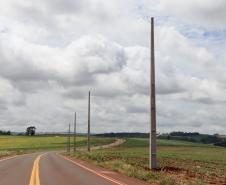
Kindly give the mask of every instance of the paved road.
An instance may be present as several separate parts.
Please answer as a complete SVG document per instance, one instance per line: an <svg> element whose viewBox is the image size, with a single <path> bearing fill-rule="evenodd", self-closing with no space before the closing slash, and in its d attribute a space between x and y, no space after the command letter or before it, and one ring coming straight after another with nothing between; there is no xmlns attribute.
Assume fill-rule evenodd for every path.
<svg viewBox="0 0 226 185"><path fill-rule="evenodd" d="M29 185L29 182L34 161L36 158L38 154L32 154L30 155L26 155L20 156L6 160L0 161L0 185Z"/></svg>
<svg viewBox="0 0 226 185"><path fill-rule="evenodd" d="M71 160L53 152L44 153L30 154L19 156L0 161L0 185L144 185L148 183L145 183L122 175L90 164L86 162L79 160Z"/></svg>

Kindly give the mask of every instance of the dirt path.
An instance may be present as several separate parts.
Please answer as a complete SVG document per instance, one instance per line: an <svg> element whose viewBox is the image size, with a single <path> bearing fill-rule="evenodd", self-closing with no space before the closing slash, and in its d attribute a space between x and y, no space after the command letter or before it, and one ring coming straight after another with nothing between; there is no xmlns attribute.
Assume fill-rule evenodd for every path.
<svg viewBox="0 0 226 185"><path fill-rule="evenodd" d="M105 145L92 147L90 148L93 150L103 149L115 147L123 144L123 142L124 144L126 140L122 139L116 139L115 142Z"/></svg>
<svg viewBox="0 0 226 185"><path fill-rule="evenodd" d="M123 144L123 142L124 144L126 140L122 139L115 139L115 142L108 144L99 146L95 146L91 147L91 150L94 150L103 149L115 147ZM80 151L85 151L88 149L86 147L82 147L77 149Z"/></svg>

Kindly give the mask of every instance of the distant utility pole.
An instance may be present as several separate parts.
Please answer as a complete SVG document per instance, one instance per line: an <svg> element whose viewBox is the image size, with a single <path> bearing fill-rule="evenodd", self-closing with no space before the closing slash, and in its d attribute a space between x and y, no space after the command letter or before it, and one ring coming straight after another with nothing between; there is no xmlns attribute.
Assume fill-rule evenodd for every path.
<svg viewBox="0 0 226 185"><path fill-rule="evenodd" d="M150 113L151 111L150 119L151 123L150 134L150 151L149 155L150 155L149 163L150 169L156 169L157 167L157 159L156 134L156 100L155 81L155 56L154 49L155 51L154 42L154 19L152 16L151 21L151 28L150 53L151 54L150 59L150 81Z"/></svg>
<svg viewBox="0 0 226 185"><path fill-rule="evenodd" d="M74 120L74 153L76 150L76 111L75 113L74 117L75 115Z"/></svg>
<svg viewBox="0 0 226 185"><path fill-rule="evenodd" d="M88 101L88 127L87 142L87 149L89 153L90 151L90 92L89 90Z"/></svg>
<svg viewBox="0 0 226 185"><path fill-rule="evenodd" d="M70 154L70 125L69 123L68 136L68 151Z"/></svg>

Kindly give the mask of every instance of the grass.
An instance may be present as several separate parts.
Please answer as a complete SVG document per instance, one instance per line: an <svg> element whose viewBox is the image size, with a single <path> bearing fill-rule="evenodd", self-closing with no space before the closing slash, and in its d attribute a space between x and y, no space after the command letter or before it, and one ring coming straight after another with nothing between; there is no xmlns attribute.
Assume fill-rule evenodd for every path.
<svg viewBox="0 0 226 185"><path fill-rule="evenodd" d="M27 152L41 150L51 150L66 149L67 141L67 137L61 136L32 136L34 137L28 136L0 136L0 158L6 156L14 154L26 153ZM110 143L114 141L112 138L104 139L97 137L91 137L91 146L103 145L106 144ZM77 147L83 147L85 146L87 141L86 137L82 136L76 138L76 143ZM73 138L71 138L71 145L73 145Z"/></svg>
<svg viewBox="0 0 226 185"><path fill-rule="evenodd" d="M207 184L213 183L218 184L226 184L226 149L209 145L182 141L164 140L158 140L158 162L160 166L160 170L156 171L152 171L148 170L148 158L149 154L148 149L149 143L148 139L132 138L128 138L124 144L115 148L98 150L91 152L93 153L79 152L72 154L76 157L93 162L98 165L123 173L129 176L134 177L157 184Z"/></svg>

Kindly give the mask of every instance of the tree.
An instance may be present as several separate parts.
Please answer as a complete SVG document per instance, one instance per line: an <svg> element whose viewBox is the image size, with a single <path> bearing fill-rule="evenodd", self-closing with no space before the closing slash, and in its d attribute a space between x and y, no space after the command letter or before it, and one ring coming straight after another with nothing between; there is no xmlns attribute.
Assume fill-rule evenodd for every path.
<svg viewBox="0 0 226 185"><path fill-rule="evenodd" d="M0 130L0 135L11 135L11 131L4 131Z"/></svg>
<svg viewBox="0 0 226 185"><path fill-rule="evenodd" d="M30 127L27 127L26 131L26 135L31 136L35 135L35 133L36 127L32 126L28 126Z"/></svg>

